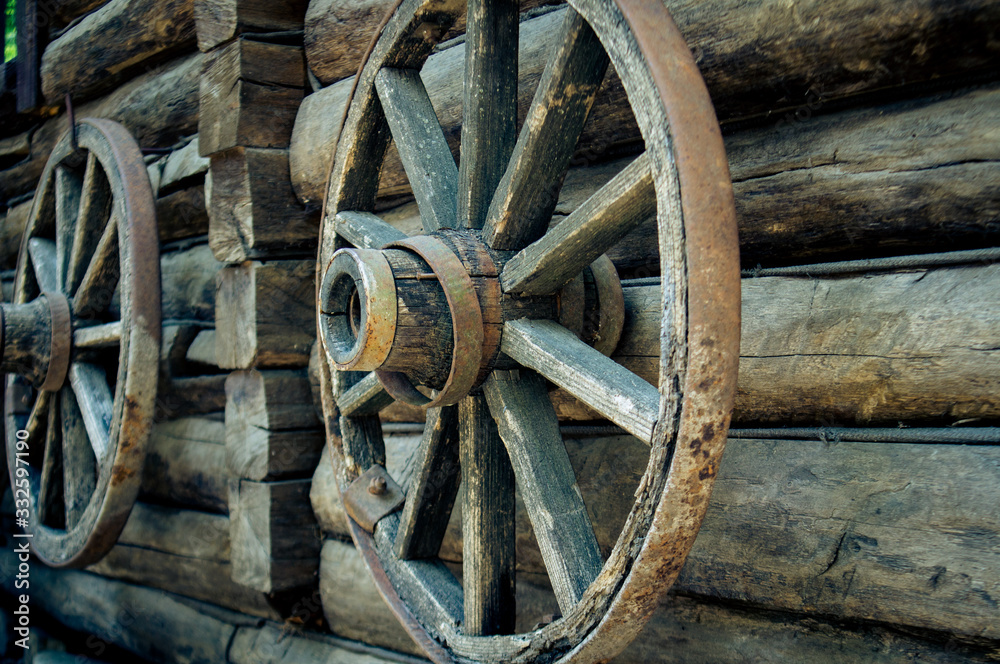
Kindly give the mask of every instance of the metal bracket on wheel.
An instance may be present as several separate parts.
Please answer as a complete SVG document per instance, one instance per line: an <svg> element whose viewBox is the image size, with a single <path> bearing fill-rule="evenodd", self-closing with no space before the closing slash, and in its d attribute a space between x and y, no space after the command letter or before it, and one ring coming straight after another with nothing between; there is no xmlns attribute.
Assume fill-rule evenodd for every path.
<svg viewBox="0 0 1000 664"><path fill-rule="evenodd" d="M350 484L343 496L343 504L348 515L362 528L369 533L373 533L376 525L382 518L398 510L404 505L405 497L402 490L381 465L373 465Z"/></svg>

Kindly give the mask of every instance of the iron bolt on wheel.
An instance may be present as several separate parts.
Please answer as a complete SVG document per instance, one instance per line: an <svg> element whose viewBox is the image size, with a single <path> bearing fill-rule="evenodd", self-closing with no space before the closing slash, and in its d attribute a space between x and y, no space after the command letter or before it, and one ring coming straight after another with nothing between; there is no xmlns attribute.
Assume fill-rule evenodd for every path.
<svg viewBox="0 0 1000 664"><path fill-rule="evenodd" d="M687 47L662 4L635 0L570 0L563 28L520 133L516 121L518 3L469 0L461 156L456 166L419 72L435 43L467 8L453 0L404 0L386 24L361 72L335 155L326 197L319 263L318 330L324 346L323 405L341 492L354 538L384 598L416 641L436 662L604 662L630 642L677 576L705 514L734 399L739 341L738 247L732 191L720 132L707 92ZM609 555L603 556L574 475L548 391L549 381L650 446L648 461L634 504ZM548 229L562 179L609 63L620 77L646 150L558 226ZM654 323L661 331L658 387L610 359L626 316L618 274L604 254L630 230L655 215L658 231L662 299ZM524 502L562 616L531 631L515 634L514 487ZM407 238L373 214L379 171L392 138L419 206L425 236ZM395 398L428 408L420 447L399 487L385 470L386 454L378 413ZM461 500L463 540L461 582L437 556L455 499Z"/></svg>
<svg viewBox="0 0 1000 664"><path fill-rule="evenodd" d="M160 292L159 251L154 199L139 146L121 125L107 120L84 119L76 126L76 147L69 132L58 141L41 177L23 239L15 281L13 303L2 305L2 370L8 373L4 406L8 463L19 508L25 506L33 551L49 565L81 567L98 561L116 542L137 496L156 394L160 340Z"/></svg>

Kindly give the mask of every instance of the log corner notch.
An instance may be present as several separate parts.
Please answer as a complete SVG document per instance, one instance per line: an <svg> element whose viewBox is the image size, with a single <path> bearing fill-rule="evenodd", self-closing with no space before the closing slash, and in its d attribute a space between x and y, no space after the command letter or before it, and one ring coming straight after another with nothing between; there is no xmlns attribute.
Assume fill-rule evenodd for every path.
<svg viewBox="0 0 1000 664"><path fill-rule="evenodd" d="M302 32L308 0L194 0L194 11L200 51L207 52L241 34L254 33Z"/></svg>

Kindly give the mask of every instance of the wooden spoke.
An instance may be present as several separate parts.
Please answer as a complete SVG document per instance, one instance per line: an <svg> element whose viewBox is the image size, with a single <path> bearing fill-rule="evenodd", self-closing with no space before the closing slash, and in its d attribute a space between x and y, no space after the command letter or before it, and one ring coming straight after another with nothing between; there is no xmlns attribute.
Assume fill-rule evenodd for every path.
<svg viewBox="0 0 1000 664"><path fill-rule="evenodd" d="M548 63L537 88L532 104L507 168L492 200L483 230L486 243L496 249L518 249L542 236L555 208L564 175L608 65L608 58L594 32L578 13L570 7L563 28L563 36L553 59Z"/></svg>
<svg viewBox="0 0 1000 664"><path fill-rule="evenodd" d="M413 460L413 474L406 492L406 500L400 519L400 525L394 544L395 554L402 559L428 558L436 556L441 546L459 487L460 478L457 407L451 407L429 409L421 442L417 455Z"/></svg>
<svg viewBox="0 0 1000 664"><path fill-rule="evenodd" d="M96 486L96 471L99 457L95 458L93 451L88 443L88 432L86 412L82 410L72 390L64 388L61 392L63 478L63 490L65 509L66 529L70 530L78 523L90 500ZM74 385L74 391L80 392Z"/></svg>
<svg viewBox="0 0 1000 664"><path fill-rule="evenodd" d="M377 413L392 403L394 399L385 390L375 373L371 372L337 398L338 409L343 416L369 415Z"/></svg>
<svg viewBox="0 0 1000 664"><path fill-rule="evenodd" d="M463 505L463 550L464 630L466 635L487 635L511 633L514 627L515 611L514 585L515 577L515 523L514 473L484 398L480 396L468 396L459 403L460 460L462 469Z"/></svg>
<svg viewBox="0 0 1000 664"><path fill-rule="evenodd" d="M57 166L55 170L55 190L56 196L55 205L57 246L56 281L60 288L66 283L66 276L77 217L79 212L82 189L82 176L78 171L62 166Z"/></svg>
<svg viewBox="0 0 1000 664"><path fill-rule="evenodd" d="M464 227L479 228L483 226L493 194L504 172L516 139L517 108L516 103L519 6L517 0L468 0L465 73L458 192L458 221Z"/></svg>
<svg viewBox="0 0 1000 664"><path fill-rule="evenodd" d="M416 199L425 231L429 232L443 228L454 228L456 224L456 207L458 171L425 87L417 70L407 69L383 68L376 77L376 89L403 165Z"/></svg>
<svg viewBox="0 0 1000 664"><path fill-rule="evenodd" d="M36 237L32 237L27 244L36 281L41 291L58 291L57 270L57 252L56 243L47 239Z"/></svg>
<svg viewBox="0 0 1000 664"><path fill-rule="evenodd" d="M570 611L597 576L603 565L600 549L559 430L559 424L543 380L534 372L494 371L484 385L484 393L513 466L520 494L528 512L554 592L564 615Z"/></svg>
<svg viewBox="0 0 1000 664"><path fill-rule="evenodd" d="M378 415L371 415L358 415L351 417L344 415L339 417L344 453L349 459L349 466L361 473L374 464L386 466L385 447ZM355 372L341 372L336 379L345 394L357 385L364 383L368 376ZM359 392L368 391L369 382L360 388Z"/></svg>
<svg viewBox="0 0 1000 664"><path fill-rule="evenodd" d="M51 523L60 493L56 478L60 471L62 463L61 435L62 431L58 399L53 398L49 404L45 445L43 455L43 460L39 483L36 520L41 524Z"/></svg>
<svg viewBox="0 0 1000 664"><path fill-rule="evenodd" d="M70 384L76 396L74 403L78 404L85 430L96 459L103 459L107 451L113 410L113 396L107 383L104 369L96 365L82 362L72 362L69 371Z"/></svg>
<svg viewBox="0 0 1000 664"><path fill-rule="evenodd" d="M341 211L336 216L336 233L356 247L361 248L379 248L390 242L405 239L406 235L372 213L355 211Z"/></svg>
<svg viewBox="0 0 1000 664"><path fill-rule="evenodd" d="M105 227L73 300L73 315L84 317L93 315L105 309L111 301L120 276L118 226L116 219L112 218Z"/></svg>
<svg viewBox="0 0 1000 664"><path fill-rule="evenodd" d="M28 433L28 440L36 440L39 433L48 416L51 393L46 391L39 391L26 422L24 428Z"/></svg>
<svg viewBox="0 0 1000 664"><path fill-rule="evenodd" d="M111 208L112 196L109 184L94 153L89 153L82 185L78 216L70 250L66 279L63 283L67 293L74 293L81 282L88 264L88 259L92 254L108 221Z"/></svg>
<svg viewBox="0 0 1000 664"><path fill-rule="evenodd" d="M644 442L650 443L658 415L660 395L657 388L581 341L572 333L557 323L549 321L522 319L505 323L501 346L501 351L523 365L537 371L607 418Z"/></svg>
<svg viewBox="0 0 1000 664"><path fill-rule="evenodd" d="M501 275L501 282L505 292L524 295L539 295L553 292L562 287L638 225L656 214L656 200L647 157L644 153L588 199L567 218L551 229L539 240L522 250L507 263Z"/></svg>
<svg viewBox="0 0 1000 664"><path fill-rule="evenodd" d="M117 346L120 342L122 331L122 324L120 320L106 324L79 328L73 331L73 345L77 348L103 348Z"/></svg>

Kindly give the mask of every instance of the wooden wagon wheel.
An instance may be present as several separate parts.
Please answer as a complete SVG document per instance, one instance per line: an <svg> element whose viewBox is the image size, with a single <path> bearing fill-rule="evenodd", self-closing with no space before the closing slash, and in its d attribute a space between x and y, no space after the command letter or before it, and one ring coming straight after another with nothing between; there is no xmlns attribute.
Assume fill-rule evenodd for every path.
<svg viewBox="0 0 1000 664"><path fill-rule="evenodd" d="M5 408L8 464L15 492L18 523L31 533L34 552L50 566L84 566L99 560L114 544L137 496L156 394L161 329L159 251L154 200L144 161L137 143L121 125L107 120L84 119L58 141L41 177L19 255L12 305L2 305L2 370L7 373Z"/></svg>
<svg viewBox="0 0 1000 664"><path fill-rule="evenodd" d="M384 28L361 72L337 146L325 203L318 268L318 328L327 359L321 368L323 405L339 486L353 536L383 597L412 636L436 662L606 661L631 641L678 574L703 518L726 436L735 391L739 328L738 246L731 184L719 128L703 81L683 40L662 4L643 0L570 0L571 9L519 136L516 125L518 3L469 0L461 155L457 168L418 72L436 42L466 9L454 0L404 0ZM603 558L574 476L543 378L556 384L650 446L649 460L631 512L608 558ZM609 61L620 77L645 143L645 152L553 230L547 230L563 176ZM656 214L663 304L653 324L662 330L658 389L608 358L622 325L621 284L603 253L640 222ZM532 632L514 634L514 486L525 503L562 616ZM422 442L402 488L388 476L378 411L394 398L429 407ZM373 215L378 175L392 137L415 195L426 235L408 238ZM461 583L436 556L461 482L464 551ZM581 297L579 274L589 268L598 293ZM582 315L567 302L596 300L599 308Z"/></svg>

